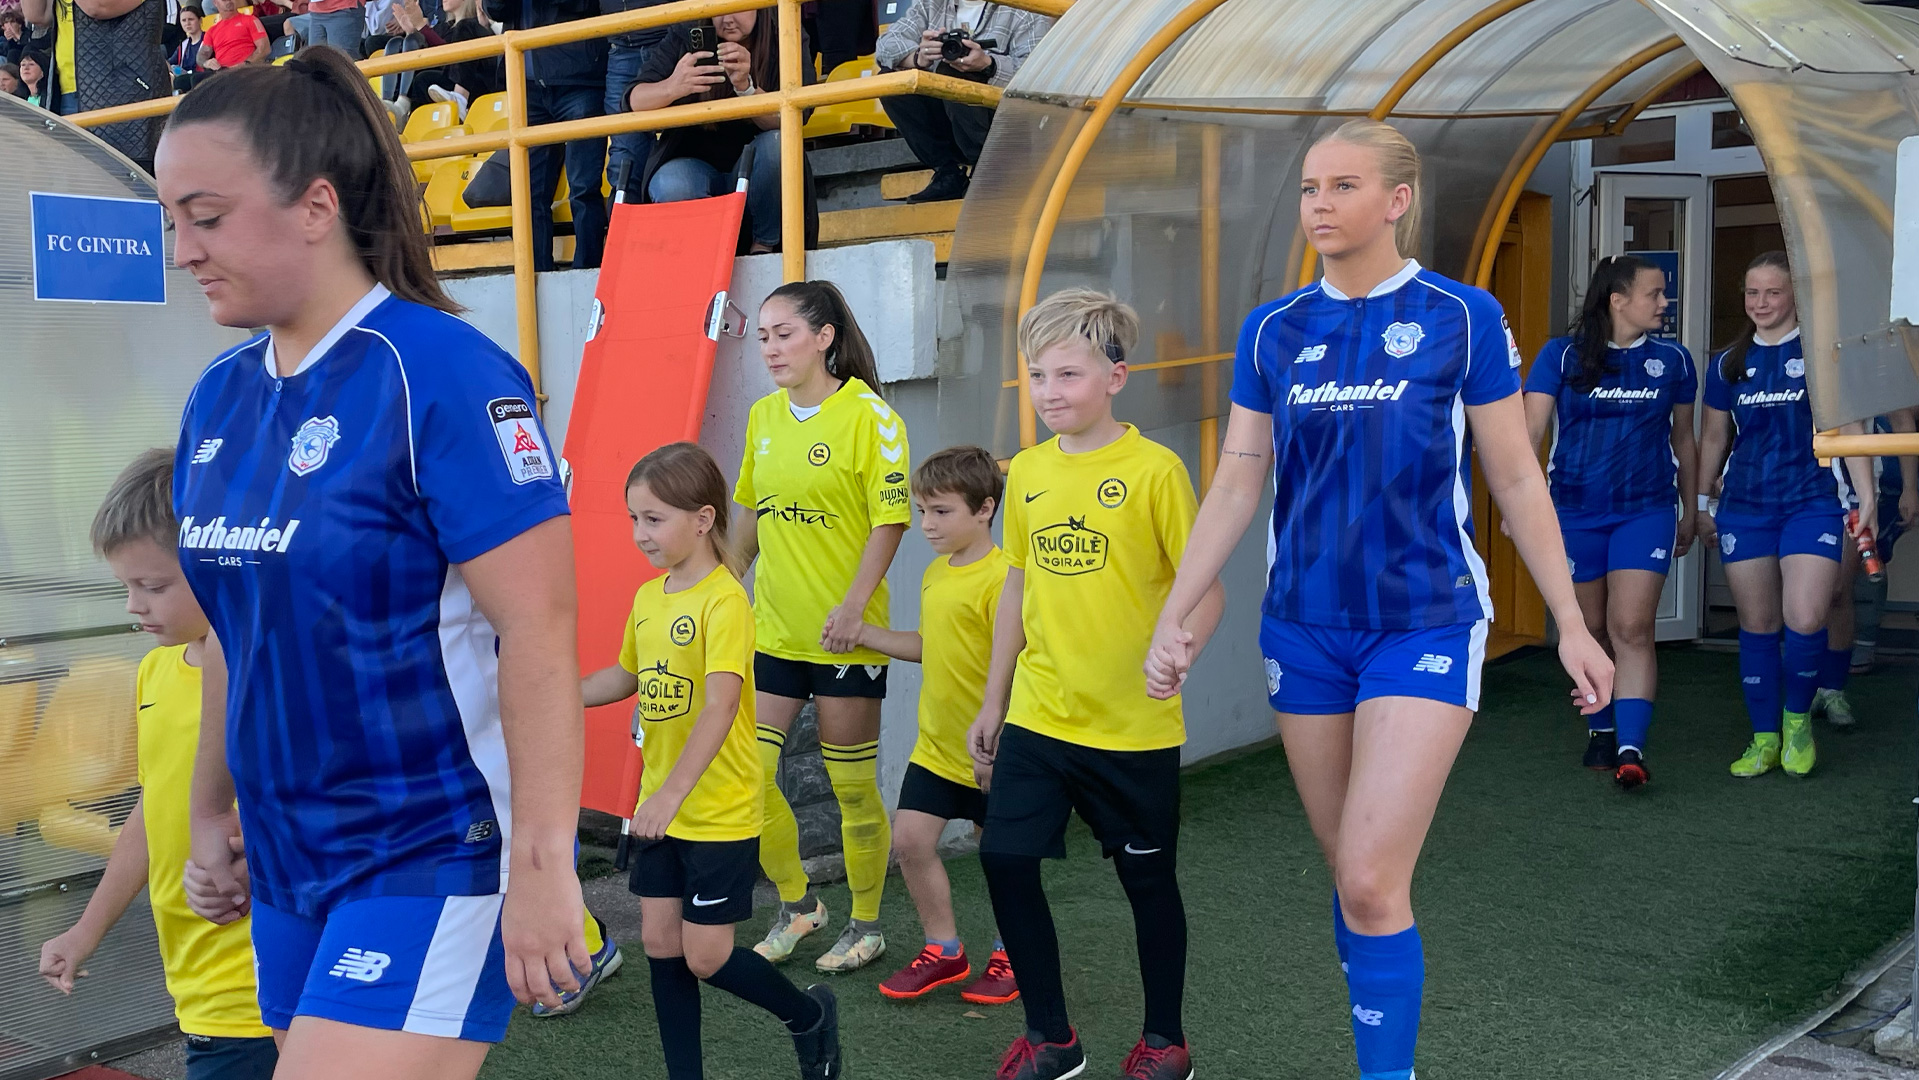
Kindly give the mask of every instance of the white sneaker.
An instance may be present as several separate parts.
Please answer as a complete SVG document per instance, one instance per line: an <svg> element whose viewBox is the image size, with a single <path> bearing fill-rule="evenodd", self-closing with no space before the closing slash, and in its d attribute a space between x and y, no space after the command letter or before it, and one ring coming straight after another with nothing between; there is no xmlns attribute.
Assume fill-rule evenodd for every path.
<svg viewBox="0 0 1919 1080"><path fill-rule="evenodd" d="M850 921L839 939L829 951L816 960L816 969L828 973L847 973L864 967L884 955L886 947L883 935L877 927L864 928Z"/></svg>
<svg viewBox="0 0 1919 1080"><path fill-rule="evenodd" d="M445 103L449 102L455 103L459 120L462 124L466 121L468 106L468 99L465 95L456 91L450 91L437 86L429 87L428 94L434 101Z"/></svg>

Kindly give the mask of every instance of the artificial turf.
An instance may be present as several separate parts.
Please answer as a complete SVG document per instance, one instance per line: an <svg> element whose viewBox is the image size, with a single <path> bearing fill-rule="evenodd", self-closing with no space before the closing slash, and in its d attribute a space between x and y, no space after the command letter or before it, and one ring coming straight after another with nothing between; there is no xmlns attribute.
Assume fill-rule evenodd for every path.
<svg viewBox="0 0 1919 1080"><path fill-rule="evenodd" d="M1482 711L1451 778L1414 885L1428 967L1420 1078L1708 1078L1826 995L1849 969L1910 925L1914 884L1914 681L1908 668L1852 681L1859 726L1846 735L1819 728L1819 766L1810 778L1731 779L1725 768L1747 741L1734 656L1685 648L1662 650L1661 698L1648 753L1654 784L1630 796L1578 765L1585 729L1565 708L1565 681L1552 657L1539 652L1486 670ZM1331 943L1328 880L1277 746L1187 773L1180 870L1191 930L1186 1025L1200 1075L1237 1078L1354 1077L1346 995ZM824 890L835 926L808 939L787 969L799 981L827 981L839 993L848 1076L856 1080L984 1080L1022 1024L1019 1006L969 1007L951 987L904 1005L881 998L874 985L917 951L918 927L898 877L888 883L883 916L894 950L871 970L830 979L811 970L847 910L844 886ZM1088 1077L1113 1077L1138 1034L1140 1007L1130 909L1089 834L1075 821L1066 862L1048 866L1047 885L1061 937L1069 1005L1089 1051ZM522 1012L483 1070L482 1080L663 1076L643 954L631 941L625 975L598 988L574 1017L535 1021ZM709 988L703 996L707 1078L757 1080L795 1075L790 1041L766 1015ZM949 863L962 930L979 962L991 937L990 911L976 861ZM740 935L742 945L760 930L764 911Z"/></svg>

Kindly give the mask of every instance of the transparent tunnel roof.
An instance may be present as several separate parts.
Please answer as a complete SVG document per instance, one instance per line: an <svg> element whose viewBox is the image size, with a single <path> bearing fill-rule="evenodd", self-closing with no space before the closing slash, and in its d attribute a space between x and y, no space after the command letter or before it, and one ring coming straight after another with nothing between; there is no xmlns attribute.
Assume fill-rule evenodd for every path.
<svg viewBox="0 0 1919 1080"><path fill-rule="evenodd" d="M1377 107L1399 79L1450 34L1478 21L1403 95L1388 117L1419 145L1426 164L1421 262L1468 282L1494 227L1501 195L1560 114L1604 84L1586 108L1557 126L1572 131L1612 120L1702 63L1741 107L1771 174L1800 296L1816 416L1825 427L1919 401L1919 380L1898 334L1888 334L1896 146L1919 128L1919 12L1830 0L1227 0L1167 49L1129 91L1073 182L1046 256L1041 295L1073 283L1113 289L1141 309L1144 329L1120 415L1152 430L1225 413L1232 344L1247 311L1300 285L1303 249L1293 179L1314 136ZM944 395L966 407L944 410L947 438L977 441L1004 455L1020 447L1013 335L1020 281L1045 201L1075 136L1124 67L1192 0L1078 0L1035 51L1008 89L962 214L951 260L941 367Z"/></svg>

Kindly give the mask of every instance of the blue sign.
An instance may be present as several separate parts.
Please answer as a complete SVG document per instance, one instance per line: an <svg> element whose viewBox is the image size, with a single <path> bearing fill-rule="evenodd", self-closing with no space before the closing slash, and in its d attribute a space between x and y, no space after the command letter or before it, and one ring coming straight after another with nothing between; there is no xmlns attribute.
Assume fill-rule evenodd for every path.
<svg viewBox="0 0 1919 1080"><path fill-rule="evenodd" d="M1663 313L1662 326L1654 335L1675 341L1680 338L1681 310L1680 253L1676 251L1636 251L1629 254L1658 266L1665 276L1665 291L1667 305Z"/></svg>
<svg viewBox="0 0 1919 1080"><path fill-rule="evenodd" d="M157 201L30 192L36 300L165 304L167 259L163 237L163 211Z"/></svg>

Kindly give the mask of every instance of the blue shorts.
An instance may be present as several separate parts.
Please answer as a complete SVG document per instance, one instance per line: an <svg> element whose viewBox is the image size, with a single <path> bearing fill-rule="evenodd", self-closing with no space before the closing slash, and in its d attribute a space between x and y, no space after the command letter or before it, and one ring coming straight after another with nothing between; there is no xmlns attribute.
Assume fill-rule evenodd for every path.
<svg viewBox="0 0 1919 1080"><path fill-rule="evenodd" d="M1582 583L1597 580L1616 570L1644 570L1663 575L1669 573L1677 526L1677 507L1667 507L1631 517L1579 528L1561 525L1572 581Z"/></svg>
<svg viewBox="0 0 1919 1080"><path fill-rule="evenodd" d="M1783 517L1729 514L1722 511L1716 519L1722 562L1729 564L1756 558L1815 555L1839 561L1843 551L1842 544L1848 542L1843 515L1837 507L1821 504L1792 511Z"/></svg>
<svg viewBox="0 0 1919 1080"><path fill-rule="evenodd" d="M255 902L251 913L261 1019L270 1028L287 1029L295 1016L312 1016L358 1026L485 1042L500 1041L516 1003L506 980L499 923L503 894L450 897L381 896L346 902L317 919L280 912Z"/></svg>
<svg viewBox="0 0 1919 1080"><path fill-rule="evenodd" d="M1489 621L1428 628L1395 630L1341 629L1265 618L1260 633L1270 704L1276 712L1296 714L1340 714L1353 712L1359 702L1387 695L1428 699L1477 711Z"/></svg>

